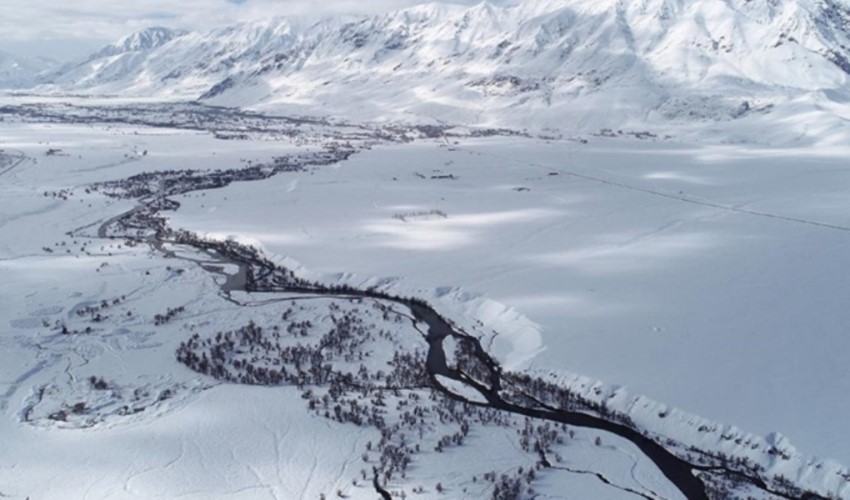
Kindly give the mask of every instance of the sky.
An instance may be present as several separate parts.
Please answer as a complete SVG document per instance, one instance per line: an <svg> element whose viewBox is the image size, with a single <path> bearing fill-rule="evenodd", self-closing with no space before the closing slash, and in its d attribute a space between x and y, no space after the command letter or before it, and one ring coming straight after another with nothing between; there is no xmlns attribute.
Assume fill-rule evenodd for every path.
<svg viewBox="0 0 850 500"><path fill-rule="evenodd" d="M321 15L339 13L373 13L393 10L426 2L423 0L123 0L0 0L0 51L28 57L40 56L65 61L83 57L102 46L130 33L152 26L162 26L195 30L203 30L244 20L261 18L273 15ZM481 0L439 0L444 2L474 4Z"/></svg>

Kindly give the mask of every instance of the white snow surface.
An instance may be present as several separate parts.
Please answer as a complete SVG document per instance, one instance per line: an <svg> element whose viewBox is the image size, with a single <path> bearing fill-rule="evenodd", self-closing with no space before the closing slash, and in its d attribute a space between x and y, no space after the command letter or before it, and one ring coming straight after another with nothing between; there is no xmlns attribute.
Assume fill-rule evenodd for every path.
<svg viewBox="0 0 850 500"><path fill-rule="evenodd" d="M527 371L622 412L656 439L746 457L808 489L850 500L850 435L846 428L850 387L846 260L850 235L850 80L850 8L837 0L523 0L512 6L431 4L374 16L263 19L200 33L154 28L129 35L80 62L61 67L0 53L0 88L27 89L2 104L43 103L71 112L67 102L106 107L191 99L275 114L332 117L301 126L302 136L254 131L224 142L210 132L117 124L0 122L0 498L317 498L320 493L372 499L376 492L361 477L365 444L380 439L377 431L316 417L295 389L227 385L177 364L174 350L193 333L204 335L279 318L279 306L264 296L240 294L241 308L217 294L222 276L138 246L64 235L71 229L91 230L134 204L86 190L94 182L171 169L229 169L318 149L334 142L334 120L347 120L346 133L402 123L453 125L445 138L367 148L340 164L175 197L181 208L165 214L172 227L250 244L305 278L421 297L458 325L483 335L484 344L508 370ZM544 472L534 486L544 498L634 498L625 488L665 499L680 494L633 445L610 434L580 430L557 449L561 470ZM406 480L388 484L399 491L425 484L421 498L479 498L490 494L481 474L534 467L537 458L519 449L515 428L480 425L468 437L469 445L433 452L433 435ZM451 137L475 127L503 127L526 136ZM398 327L392 342L424 350L419 330ZM173 322L154 327L154 316L178 305L186 308ZM94 323L78 310L110 303L105 319ZM447 389L479 402L482 396L442 376ZM329 320L321 305L302 313L321 326ZM369 367L383 368L391 349L377 349ZM63 322L90 334L61 335ZM105 377L108 389L94 389L90 377ZM439 496L432 487L440 480L448 492Z"/></svg>
<svg viewBox="0 0 850 500"><path fill-rule="evenodd" d="M805 451L847 462L850 445L841 432L848 407L840 395L850 384L844 365L847 282L839 271L847 243L845 151L766 150L750 146L706 147L635 141L599 140L588 143L496 139L464 142L450 147L436 143L374 149L332 169L272 179L261 185L240 184L181 201L184 209L174 214L173 225L224 237L238 235L273 254L290 256L310 271L309 276L327 275L352 284L377 284L375 277L400 277L386 285L426 297L460 318L473 317L498 332L491 347L508 367L561 368L612 383L709 418L765 434L780 429ZM434 210L446 213L445 217L396 217ZM453 173L457 180L430 178Z"/></svg>
<svg viewBox="0 0 850 500"><path fill-rule="evenodd" d="M595 131L602 129L669 129L691 124L757 121L760 137L778 133L783 141L845 141L850 61L850 8L836 0L749 1L745 0L600 0L524 0L510 7L483 3L470 7L434 3L374 16L262 19L205 32L184 33L152 28L113 44L79 64L69 66L41 80L40 92L97 94L169 98L201 98L210 103L292 113L331 114L364 120L446 122L542 130Z"/></svg>
<svg viewBox="0 0 850 500"><path fill-rule="evenodd" d="M62 102L69 93L97 93L99 102L196 98L212 104L380 121L402 121L528 128L535 137L465 138L376 147L338 165L176 197L182 207L168 214L170 225L213 237L251 243L306 278L385 289L426 299L459 325L487 332L486 345L508 369L529 370L620 408L653 434L761 460L769 448L791 457L763 464L802 484L846 499L850 448L847 356L850 285L843 272L850 237L848 147L848 9L833 1L536 1L512 7L428 5L380 16L315 20L271 19L200 34L153 30L130 36L81 63L40 78L39 90ZM84 191L89 183L171 168L228 168L310 149L294 139L219 141L206 132L127 126L2 123L0 177L0 428L0 496L43 498L312 498L341 489L353 497L374 497L369 485L351 486L371 432L311 417L295 390L226 386L175 363L174 350L191 332L236 328L248 316L216 294L216 276L141 249L65 240L65 231L107 219L133 205ZM445 480L457 496L481 496L467 474L534 464L517 450L509 430L488 429L474 448L427 454L412 474L411 484ZM561 451L574 468L601 471L621 484L675 499L677 491L628 443L606 434L599 448L592 433L582 432ZM76 309L121 296L129 297L95 336L66 338L45 325L74 318ZM545 479L542 494L588 498L630 496L582 474ZM80 399L97 405L97 418L55 424L47 415ZM179 303L189 314L163 328L153 328L151 317ZM109 376L112 393L91 391L88 376ZM67 201L43 193L64 189L74 193ZM274 308L260 304L254 313L271 317ZM126 416L124 403L145 409Z"/></svg>
<svg viewBox="0 0 850 500"><path fill-rule="evenodd" d="M27 88L37 84L46 72L54 68L57 64L56 62L45 58L29 58L17 56L0 50L0 89L15 88Z"/></svg>
<svg viewBox="0 0 850 500"><path fill-rule="evenodd" d="M176 347L194 333L206 335L253 321L269 324L279 319L280 308L263 297L238 296L252 306L237 307L216 294L218 277L196 266L158 256L145 247L125 247L122 242L63 237L66 230L98 222L133 206L83 190L88 183L181 164L191 168L228 167L242 160L259 160L298 149L294 144L218 141L207 135L175 130L116 126L4 124L0 130L3 151L0 232L0 265L4 278L0 293L0 401L0 491L4 498L197 498L232 498L253 499L314 498L340 490L349 498L375 498L369 482L359 480L365 443L380 439L377 430L335 423L308 413L300 392L292 388L270 388L223 384L194 372L174 360ZM486 472L511 473L518 466L533 467L537 457L518 450L514 427L478 427L469 437L470 445L437 453L426 447L406 483L392 484L393 489L425 484L421 498L437 498L433 485L441 481L453 498L479 498L489 494L489 484L479 479ZM567 444L556 448L565 465L577 471L601 472L618 485L677 499L680 495L632 444L609 434L578 429ZM565 491L585 497L625 498L631 495L607 486L589 472L547 474L535 483L541 494L561 498ZM49 414L85 401L87 411L59 423ZM153 316L180 304L186 311L164 326L154 326ZM93 322L76 311L107 302L103 321ZM423 346L421 334L409 328L394 333L401 343ZM53 325L58 322L77 328L93 326L90 334L62 335ZM67 200L42 194L72 187ZM107 389L92 388L89 377L104 377ZM376 352L375 364L392 354L387 349ZM313 321L320 323L328 317L318 309ZM304 179L288 176L295 189ZM516 322L518 315L510 314L504 323ZM237 233L255 239L255 232ZM600 435L604 446L593 444ZM197 202L210 195L202 191Z"/></svg>

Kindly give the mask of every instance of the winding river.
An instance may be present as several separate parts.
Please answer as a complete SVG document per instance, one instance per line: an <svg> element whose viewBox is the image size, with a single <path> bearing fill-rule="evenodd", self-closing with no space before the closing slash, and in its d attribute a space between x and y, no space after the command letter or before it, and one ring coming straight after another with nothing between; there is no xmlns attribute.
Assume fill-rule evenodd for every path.
<svg viewBox="0 0 850 500"><path fill-rule="evenodd" d="M213 242L185 236L175 237L175 232L169 229L159 211L176 209L180 204L167 196L211 188L200 183L160 191L154 195L141 198L135 208L102 222L97 231L97 237L111 239L132 239L149 244L156 251L200 265L209 272L215 272L225 277L220 293L230 301L232 292L280 292L292 295L335 297L345 299L366 298L395 303L409 310L411 318L428 326L426 339L429 347L426 360L426 367L434 389L453 399L518 415L612 433L634 444L686 498L697 500L709 499L709 491L706 485L695 473L709 471L742 480L762 490L784 498L823 498L810 493L792 496L771 490L760 477L725 466L707 466L686 461L636 429L614 420L588 413L552 407L539 402L527 406L507 399L503 395L503 374L500 366L486 351L476 337L465 332L424 301L396 296L378 290L331 287L295 280L288 283L277 280L272 284L256 277L277 273L292 276L291 272L264 259L253 249L231 242ZM484 384L458 367L449 366L444 348L444 340L450 337L470 343L475 357L486 368L488 380ZM211 256L215 262L203 262L170 252L163 247L167 244L186 245ZM480 394L486 402L472 401L446 388L439 380L439 376L449 378ZM233 274L225 273L218 265L231 264L239 270ZM375 478L374 487L383 498L391 498ZM139 237L139 228L146 232L147 236ZM131 227L135 233L126 232Z"/></svg>

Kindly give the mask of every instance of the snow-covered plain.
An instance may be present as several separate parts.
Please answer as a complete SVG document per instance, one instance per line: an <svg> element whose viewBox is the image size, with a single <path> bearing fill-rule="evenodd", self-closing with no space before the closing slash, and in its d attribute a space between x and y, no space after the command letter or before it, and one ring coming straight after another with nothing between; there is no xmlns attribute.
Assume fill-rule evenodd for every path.
<svg viewBox="0 0 850 500"><path fill-rule="evenodd" d="M810 455L850 462L846 423L850 383L845 368L848 283L841 271L847 248L848 169L841 149L793 150L588 137L587 141L508 138L432 140L372 148L338 164L174 197L182 207L167 214L171 225L215 238L250 242L303 275L331 283L372 284L428 299L453 320L494 331L491 349L508 368L536 370L567 385L593 386L598 379L626 405L634 403L616 385L665 403L646 403L649 415L673 407L758 434L781 431L799 448L802 465ZM293 139L222 141L205 132L132 126L2 123L0 145L6 159L0 166L0 344L0 494L16 498L315 498L321 493L371 498L376 491L359 479L365 442L378 440L379 432L315 417L295 388L261 388L221 383L178 364L174 350L194 332L205 336L279 316L277 303L239 296L253 306L239 307L218 294L221 276L143 247L65 235L70 229L93 235L99 224L134 205L85 190L89 184L156 170L230 168L312 149ZM534 485L546 497L629 498L624 486L658 498L678 498L678 493L630 443L611 434L579 430L558 450L569 470L599 472L620 487L609 487L591 474L547 470ZM421 498L436 497L434 485L441 480L451 498L489 495L480 475L534 466L537 456L520 451L514 429L484 426L472 433L471 445L418 455L408 480L389 484L399 490L425 485ZM692 417L675 411L673 420L650 422L646 428L678 437ZM179 305L185 308L175 319L155 327L154 316ZM395 332L399 342L425 345L416 329ZM90 334L62 335L55 327L57 320L72 328L93 327ZM106 302L102 321L76 312ZM818 474L813 466L796 479L812 484ZM316 305L313 320L323 326L329 315ZM835 497L850 498L850 489L829 485ZM98 390L89 377L104 377L108 388ZM790 451L783 437L771 436L768 441ZM64 422L50 416L65 410Z"/></svg>
<svg viewBox="0 0 850 500"><path fill-rule="evenodd" d="M173 225L259 243L269 252L293 258L316 273L351 272L343 278L355 284L370 277L400 277L399 287L427 295L443 294L460 303L481 295L496 303L469 302L471 310L494 325L523 328L495 344L506 364L563 369L603 380L705 416L763 434L780 430L809 453L850 462L850 437L842 431L850 406L840 395L850 390L850 376L846 368L849 283L843 270L848 249L850 171L842 151L769 150L746 146L704 147L653 142L598 139L587 144L499 138L456 144L428 143L377 149L360 155L334 169L273 179L261 185L236 184L201 198L186 198ZM431 178L451 174L457 179Z"/></svg>

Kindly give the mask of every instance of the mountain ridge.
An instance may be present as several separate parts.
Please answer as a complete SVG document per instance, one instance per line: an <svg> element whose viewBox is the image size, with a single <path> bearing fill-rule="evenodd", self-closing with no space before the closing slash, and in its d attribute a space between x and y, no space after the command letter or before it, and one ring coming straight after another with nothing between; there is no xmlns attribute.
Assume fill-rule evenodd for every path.
<svg viewBox="0 0 850 500"><path fill-rule="evenodd" d="M23 87L33 85L38 83L41 74L54 68L59 64L57 62L47 58L27 58L8 53L4 51L0 51L0 86L19 87Z"/></svg>
<svg viewBox="0 0 850 500"><path fill-rule="evenodd" d="M428 3L386 14L305 19L276 18L238 24L206 32L156 32L156 36L128 38L99 52L84 63L64 70L43 82L42 91L81 91L116 95L184 97L218 105L341 114L377 120L425 117L468 124L502 124L592 130L623 123L710 122L730 120L808 101L831 103L830 95L845 99L850 81L850 8L835 0L774 0L766 3L735 0L548 1L536 0L505 7L484 2L470 7ZM114 53L123 44L141 48Z"/></svg>
<svg viewBox="0 0 850 500"><path fill-rule="evenodd" d="M182 30L177 30L161 27L150 27L143 30L127 35L113 44L108 45L89 57L86 61L119 55L127 53L152 50L160 47L173 40L189 33L188 31Z"/></svg>

